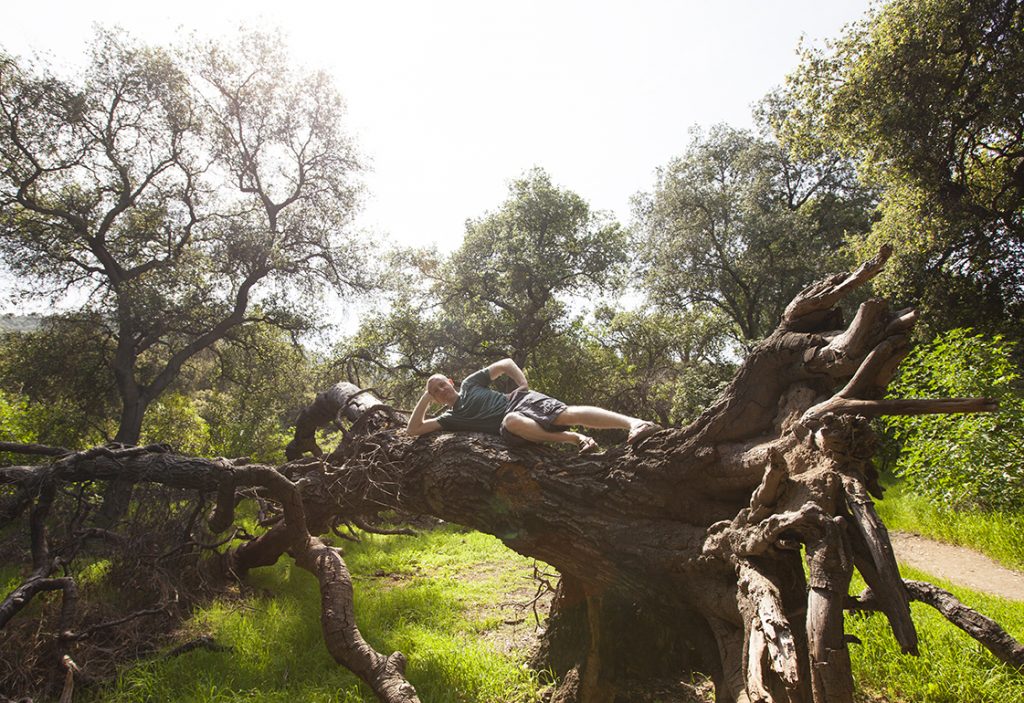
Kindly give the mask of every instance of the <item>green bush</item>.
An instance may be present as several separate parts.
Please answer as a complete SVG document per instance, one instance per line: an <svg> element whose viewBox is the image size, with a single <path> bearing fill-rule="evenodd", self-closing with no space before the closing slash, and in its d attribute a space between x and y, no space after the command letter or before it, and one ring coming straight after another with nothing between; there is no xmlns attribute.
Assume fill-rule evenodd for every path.
<svg viewBox="0 0 1024 703"><path fill-rule="evenodd" d="M170 444L175 450L184 454L197 455L211 454L210 425L201 415L194 399L180 393L166 393L151 404L147 411L139 444L145 444L162 442Z"/></svg>
<svg viewBox="0 0 1024 703"><path fill-rule="evenodd" d="M32 432L27 426L26 418L28 414L28 404L25 399L17 395L0 390L0 441L19 442L29 442L35 439Z"/></svg>
<svg viewBox="0 0 1024 703"><path fill-rule="evenodd" d="M902 447L895 468L896 474L906 479L911 490L953 508L963 507L1016 510L1024 508L1024 397L1019 384L1020 376L1012 360L1013 345L999 336L986 338L967 329L954 329L913 350L904 363L900 376L890 387L890 397L957 397L984 396L998 399L1000 412L957 415L891 416L884 420L885 427Z"/></svg>

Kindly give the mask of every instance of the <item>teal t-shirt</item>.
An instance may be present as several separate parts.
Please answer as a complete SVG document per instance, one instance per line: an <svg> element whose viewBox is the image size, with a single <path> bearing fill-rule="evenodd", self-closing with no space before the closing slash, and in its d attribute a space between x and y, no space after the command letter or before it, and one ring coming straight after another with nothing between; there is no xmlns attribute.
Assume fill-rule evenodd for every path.
<svg viewBox="0 0 1024 703"><path fill-rule="evenodd" d="M436 417L442 428L451 431L474 431L498 434L508 405L508 396L489 388L491 381L489 371L485 368L465 378L460 387L459 398L452 409Z"/></svg>

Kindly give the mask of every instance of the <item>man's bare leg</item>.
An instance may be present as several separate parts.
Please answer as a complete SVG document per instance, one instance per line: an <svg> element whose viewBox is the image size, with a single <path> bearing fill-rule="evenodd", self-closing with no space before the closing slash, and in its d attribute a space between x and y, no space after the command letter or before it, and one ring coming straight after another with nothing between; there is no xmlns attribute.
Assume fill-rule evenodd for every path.
<svg viewBox="0 0 1024 703"><path fill-rule="evenodd" d="M560 426L581 426L592 429L625 429L629 431L629 438L626 442L631 442L641 435L645 436L661 428L654 423L593 406L570 406L556 418L555 423Z"/></svg>
<svg viewBox="0 0 1024 703"><path fill-rule="evenodd" d="M553 442L570 443L579 446L582 450L587 449L592 445L596 445L593 439L580 433L569 431L548 431L535 421L517 412L513 412L506 415L502 423L506 430L515 435L532 442Z"/></svg>

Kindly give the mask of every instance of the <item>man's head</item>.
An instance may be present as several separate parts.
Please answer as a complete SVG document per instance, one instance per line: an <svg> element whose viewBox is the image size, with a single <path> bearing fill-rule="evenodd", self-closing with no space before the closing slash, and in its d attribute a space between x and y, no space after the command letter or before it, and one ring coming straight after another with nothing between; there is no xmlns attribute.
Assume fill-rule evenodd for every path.
<svg viewBox="0 0 1024 703"><path fill-rule="evenodd" d="M426 387L428 394L437 402L446 405L453 406L458 399L459 395L455 388L452 380L442 374L434 374L428 379Z"/></svg>

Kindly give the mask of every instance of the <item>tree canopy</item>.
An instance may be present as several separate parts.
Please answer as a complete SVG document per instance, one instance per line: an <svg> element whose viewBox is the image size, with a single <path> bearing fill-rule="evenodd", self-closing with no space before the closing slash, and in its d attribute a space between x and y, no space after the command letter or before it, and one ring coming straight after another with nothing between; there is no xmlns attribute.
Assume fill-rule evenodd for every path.
<svg viewBox="0 0 1024 703"><path fill-rule="evenodd" d="M509 184L509 195L497 210L467 221L464 243L448 257L429 251L400 253L392 274L393 288L390 310L369 317L343 354L362 362L361 367L385 367L403 372L403 395L414 400L426 376L438 371L457 377L503 357L512 357L555 394L562 386L557 381L558 368L582 354L580 329L574 322L573 301L590 294L607 292L623 271L626 258L625 230L605 213L594 213L580 195L554 184L546 172L535 168Z"/></svg>
<svg viewBox="0 0 1024 703"><path fill-rule="evenodd" d="M643 234L640 247L651 292L661 303L680 310L696 304L711 305L733 322L735 338L747 345L762 338L774 327L790 299L810 279L838 263L837 254L847 234L866 230L872 195L858 185L847 165L833 152L811 159L797 160L774 140L720 124L707 133L697 132L686 152L659 170L653 193L638 198L637 208Z"/></svg>
<svg viewBox="0 0 1024 703"><path fill-rule="evenodd" d="M857 160L862 177L884 188L879 220L863 242L863 251L874 251L880 242L890 242L897 252L892 266L875 288L938 312L932 323L949 327L980 325L992 333L1012 324L1019 338L1024 300L1024 111L1024 5L1017 0L895 0L878 8L822 50L805 50L800 68L789 78L787 93L794 102L781 131L796 150L824 141Z"/></svg>
<svg viewBox="0 0 1024 703"><path fill-rule="evenodd" d="M309 325L322 286L351 286L361 279L354 240L343 233L356 205L358 158L342 127L343 103L326 75L293 68L278 37L246 32L233 44L195 42L180 51L141 45L121 32L100 30L93 43L90 63L83 76L67 80L26 62L0 56L0 247L13 271L23 277L27 295L75 292L113 345L109 358L121 404L117 441L137 442L147 406L170 386L188 360L237 328L258 321L297 331Z"/></svg>

